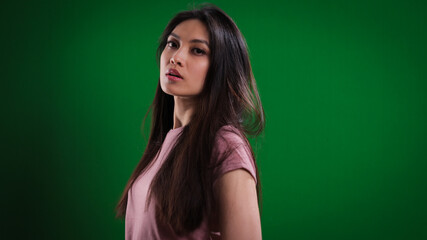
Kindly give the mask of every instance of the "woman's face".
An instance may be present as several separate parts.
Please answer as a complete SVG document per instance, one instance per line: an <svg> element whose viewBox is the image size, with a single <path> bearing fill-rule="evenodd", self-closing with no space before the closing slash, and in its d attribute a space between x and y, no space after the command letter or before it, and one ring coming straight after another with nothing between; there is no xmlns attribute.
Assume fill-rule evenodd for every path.
<svg viewBox="0 0 427 240"><path fill-rule="evenodd" d="M177 25L167 39L167 43L161 55L160 64L160 82L162 90L166 93L174 96L183 97L190 97L198 95L202 91L209 65L209 56L210 52L209 45L209 34L204 24L201 21L194 19L184 21Z"/></svg>

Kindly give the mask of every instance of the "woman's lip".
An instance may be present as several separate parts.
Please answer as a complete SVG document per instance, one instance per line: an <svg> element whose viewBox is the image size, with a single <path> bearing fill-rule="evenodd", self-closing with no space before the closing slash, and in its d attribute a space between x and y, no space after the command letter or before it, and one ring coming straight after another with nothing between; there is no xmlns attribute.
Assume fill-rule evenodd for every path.
<svg viewBox="0 0 427 240"><path fill-rule="evenodd" d="M166 74L169 74L182 78L182 77L178 70L173 68L170 68L167 72Z"/></svg>
<svg viewBox="0 0 427 240"><path fill-rule="evenodd" d="M179 81L184 80L182 78L175 76L167 74L166 75L168 79L168 80L173 81Z"/></svg>

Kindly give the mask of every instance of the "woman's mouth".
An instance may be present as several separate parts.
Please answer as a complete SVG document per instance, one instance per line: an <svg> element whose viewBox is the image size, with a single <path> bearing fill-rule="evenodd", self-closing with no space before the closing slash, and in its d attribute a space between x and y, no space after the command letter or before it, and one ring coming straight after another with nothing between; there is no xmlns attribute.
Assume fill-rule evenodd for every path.
<svg viewBox="0 0 427 240"><path fill-rule="evenodd" d="M169 69L166 74L167 78L172 81L178 81L183 79L179 72L175 69Z"/></svg>

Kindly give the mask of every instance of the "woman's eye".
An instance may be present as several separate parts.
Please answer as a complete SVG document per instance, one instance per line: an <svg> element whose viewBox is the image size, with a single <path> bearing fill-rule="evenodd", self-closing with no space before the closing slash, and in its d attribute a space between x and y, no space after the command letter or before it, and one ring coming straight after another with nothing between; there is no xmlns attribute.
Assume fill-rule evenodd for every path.
<svg viewBox="0 0 427 240"><path fill-rule="evenodd" d="M199 48L194 48L193 51L196 55L203 55L207 53L203 50Z"/></svg>
<svg viewBox="0 0 427 240"><path fill-rule="evenodd" d="M168 47L175 48L177 47L177 44L173 41L168 41L167 44Z"/></svg>

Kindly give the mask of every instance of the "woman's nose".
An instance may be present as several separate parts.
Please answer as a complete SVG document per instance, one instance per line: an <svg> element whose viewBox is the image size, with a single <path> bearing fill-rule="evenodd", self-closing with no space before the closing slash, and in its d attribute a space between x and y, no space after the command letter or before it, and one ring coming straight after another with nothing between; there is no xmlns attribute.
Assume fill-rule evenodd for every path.
<svg viewBox="0 0 427 240"><path fill-rule="evenodd" d="M171 58L170 61L171 64L181 66L182 68L183 64L183 57L180 55L182 55L181 51L176 52Z"/></svg>

